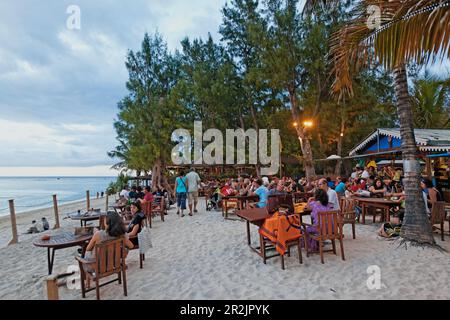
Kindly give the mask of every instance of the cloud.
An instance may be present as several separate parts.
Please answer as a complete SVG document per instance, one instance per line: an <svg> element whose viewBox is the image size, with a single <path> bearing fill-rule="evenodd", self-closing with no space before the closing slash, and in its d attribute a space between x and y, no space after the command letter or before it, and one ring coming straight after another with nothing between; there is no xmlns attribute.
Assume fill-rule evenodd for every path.
<svg viewBox="0 0 450 320"><path fill-rule="evenodd" d="M32 165L49 166L57 166L63 163L70 165L95 165L112 163L106 154L105 148L112 148L114 145L112 127L102 126L98 126L94 124L76 124L70 123L64 124L48 125L43 123L11 121L0 119L0 144L5 151L0 159L0 166L28 166Z"/></svg>

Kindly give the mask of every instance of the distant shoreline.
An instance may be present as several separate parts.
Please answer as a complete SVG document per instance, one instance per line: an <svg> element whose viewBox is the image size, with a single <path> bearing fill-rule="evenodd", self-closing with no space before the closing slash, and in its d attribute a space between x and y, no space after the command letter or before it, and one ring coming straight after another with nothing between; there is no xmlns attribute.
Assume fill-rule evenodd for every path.
<svg viewBox="0 0 450 320"><path fill-rule="evenodd" d="M51 205L40 206L31 208L29 209L31 210L22 211L18 211L16 207L16 216L24 217L24 216L33 214L37 211L47 210L49 209L53 209L53 201ZM81 199L66 201L59 201L58 199L58 209L62 209L64 206L76 204L86 203L86 198L81 198ZM5 213L0 213L0 222L5 218L9 219L9 212ZM91 197L90 201L98 200L105 199L106 195L105 196L97 198L98 197Z"/></svg>
<svg viewBox="0 0 450 320"><path fill-rule="evenodd" d="M23 211L17 209L21 207L16 207L15 211L16 215L24 215L32 213L39 210L52 209L53 207L53 203L49 204L51 205L47 205L32 207L30 207L29 210ZM84 202L86 202L86 199L81 198L81 199L72 200L68 201L59 201L58 199L58 207L67 205L76 204ZM6 213L0 213L0 220L4 218L4 217L8 217L9 218L10 213L8 212ZM90 201L104 199L105 197L102 198L100 197L97 199L97 197L91 197Z"/></svg>

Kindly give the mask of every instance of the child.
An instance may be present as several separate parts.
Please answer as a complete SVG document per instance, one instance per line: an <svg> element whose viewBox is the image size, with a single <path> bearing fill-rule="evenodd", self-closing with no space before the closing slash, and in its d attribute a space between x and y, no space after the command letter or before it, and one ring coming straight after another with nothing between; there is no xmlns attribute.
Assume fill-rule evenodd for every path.
<svg viewBox="0 0 450 320"><path fill-rule="evenodd" d="M44 217L42 217L42 224L44 231L46 231L50 229L49 226L49 224L46 218Z"/></svg>

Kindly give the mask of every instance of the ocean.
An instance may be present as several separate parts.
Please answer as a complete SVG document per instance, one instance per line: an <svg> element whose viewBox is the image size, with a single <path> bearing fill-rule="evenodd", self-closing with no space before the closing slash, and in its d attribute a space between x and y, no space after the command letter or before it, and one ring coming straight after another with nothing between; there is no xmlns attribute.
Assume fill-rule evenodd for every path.
<svg viewBox="0 0 450 320"><path fill-rule="evenodd" d="M116 180L116 177L0 177L0 216L9 215L9 207L8 200L15 199L15 205L16 213L26 212L37 209L51 207L53 204L52 195L56 194L59 205L80 200L86 199L86 191L89 190L91 197L96 197L97 192L104 192L110 183Z"/></svg>

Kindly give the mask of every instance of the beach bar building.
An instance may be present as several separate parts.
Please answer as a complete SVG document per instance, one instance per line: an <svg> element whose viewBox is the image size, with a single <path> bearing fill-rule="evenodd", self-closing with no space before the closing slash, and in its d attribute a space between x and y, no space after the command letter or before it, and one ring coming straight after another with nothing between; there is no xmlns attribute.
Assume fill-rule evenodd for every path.
<svg viewBox="0 0 450 320"><path fill-rule="evenodd" d="M440 129L415 129L414 132L418 150L418 157L422 160L425 165L423 175L433 180L438 188L450 190L449 179L450 157L450 130ZM390 160L393 166L399 163L401 159L401 137L399 128L378 128L351 150L347 159L362 159L368 161L374 161L379 163L381 161Z"/></svg>

